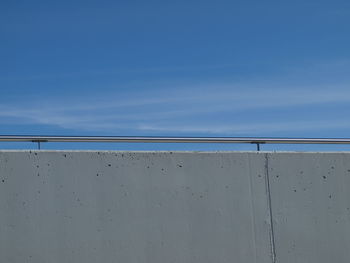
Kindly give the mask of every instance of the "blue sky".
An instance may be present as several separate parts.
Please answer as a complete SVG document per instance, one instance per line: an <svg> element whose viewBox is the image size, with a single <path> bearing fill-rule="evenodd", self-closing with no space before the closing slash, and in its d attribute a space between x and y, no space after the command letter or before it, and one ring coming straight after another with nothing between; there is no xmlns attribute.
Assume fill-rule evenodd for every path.
<svg viewBox="0 0 350 263"><path fill-rule="evenodd" d="M254 136L285 137L350 137L350 2L344 1L12 1L2 0L0 6L0 134L91 135L153 135L176 136ZM46 144L45 148L160 149L197 149L201 150L224 149L251 149L251 146L185 145L77 145ZM2 143L1 148L33 147L31 145ZM297 149L325 149L319 146L292 146ZM265 146L265 149L290 149L286 146Z"/></svg>

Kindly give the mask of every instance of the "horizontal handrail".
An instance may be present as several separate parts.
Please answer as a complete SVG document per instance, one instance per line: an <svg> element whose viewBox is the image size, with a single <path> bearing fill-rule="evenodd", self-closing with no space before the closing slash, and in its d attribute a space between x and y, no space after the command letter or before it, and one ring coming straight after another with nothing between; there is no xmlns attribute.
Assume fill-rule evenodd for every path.
<svg viewBox="0 0 350 263"><path fill-rule="evenodd" d="M0 135L0 142L116 142L139 143L239 143L262 144L350 144L350 138L283 138L261 137L167 137L145 136L51 136L11 135Z"/></svg>

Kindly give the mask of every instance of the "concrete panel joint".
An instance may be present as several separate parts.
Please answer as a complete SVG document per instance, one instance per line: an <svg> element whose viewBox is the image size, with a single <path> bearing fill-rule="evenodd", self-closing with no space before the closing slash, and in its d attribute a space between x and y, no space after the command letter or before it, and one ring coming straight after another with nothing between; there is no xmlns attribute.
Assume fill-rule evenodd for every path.
<svg viewBox="0 0 350 263"><path fill-rule="evenodd" d="M272 263L275 263L276 261L275 241L274 229L273 212L271 198L270 184L269 169L269 162L268 153L264 153L265 161L265 165L264 163L265 173L266 195L267 199L267 204L269 213L270 233L270 237L271 255Z"/></svg>

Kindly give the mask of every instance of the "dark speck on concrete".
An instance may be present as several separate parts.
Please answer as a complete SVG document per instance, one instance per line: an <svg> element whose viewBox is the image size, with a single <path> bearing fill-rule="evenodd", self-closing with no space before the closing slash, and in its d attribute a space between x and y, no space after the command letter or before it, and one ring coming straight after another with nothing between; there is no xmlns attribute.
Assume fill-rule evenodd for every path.
<svg viewBox="0 0 350 263"><path fill-rule="evenodd" d="M68 156L65 154L62 155L66 158Z"/></svg>
<svg viewBox="0 0 350 263"><path fill-rule="evenodd" d="M292 191L297 192L297 190L295 189Z"/></svg>
<svg viewBox="0 0 350 263"><path fill-rule="evenodd" d="M334 169L336 167L332 166L331 165L331 169Z"/></svg>
<svg viewBox="0 0 350 263"><path fill-rule="evenodd" d="M331 195L328 196L331 200L332 196Z"/></svg>
<svg viewBox="0 0 350 263"><path fill-rule="evenodd" d="M111 164L108 164L109 167L111 167Z"/></svg>
<svg viewBox="0 0 350 263"><path fill-rule="evenodd" d="M150 167L151 166L147 166L148 170Z"/></svg>
<svg viewBox="0 0 350 263"><path fill-rule="evenodd" d="M98 172L96 175L97 176L99 176Z"/></svg>
<svg viewBox="0 0 350 263"><path fill-rule="evenodd" d="M279 175L276 175L276 178L279 178Z"/></svg>
<svg viewBox="0 0 350 263"><path fill-rule="evenodd" d="M182 165L178 164L177 166L181 168L182 168Z"/></svg>
<svg viewBox="0 0 350 263"><path fill-rule="evenodd" d="M40 173L37 173L37 176L40 176Z"/></svg>
<svg viewBox="0 0 350 263"><path fill-rule="evenodd" d="M39 168L39 165L36 165L37 168Z"/></svg>
<svg viewBox="0 0 350 263"><path fill-rule="evenodd" d="M5 181L3 178L2 180L3 184Z"/></svg>
<svg viewBox="0 0 350 263"><path fill-rule="evenodd" d="M326 180L326 176L322 176L324 180L325 178Z"/></svg>

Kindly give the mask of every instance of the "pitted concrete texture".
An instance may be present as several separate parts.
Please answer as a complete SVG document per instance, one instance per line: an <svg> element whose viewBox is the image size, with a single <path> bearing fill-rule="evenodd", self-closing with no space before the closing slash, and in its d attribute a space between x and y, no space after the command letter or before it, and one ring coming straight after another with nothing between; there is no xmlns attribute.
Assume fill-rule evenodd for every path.
<svg viewBox="0 0 350 263"><path fill-rule="evenodd" d="M0 252L1 262L33 262L38 263L57 262L148 262L152 263L163 262L270 262L269 225L266 192L264 181L264 156L260 154L236 153L111 152L59 152L0 152L0 177L3 181L0 185Z"/></svg>
<svg viewBox="0 0 350 263"><path fill-rule="evenodd" d="M272 217L273 217L276 249L276 256L279 262L291 263L300 262L350 262L350 153L328 153L306 154L285 153L283 154L268 154L270 185L271 183Z"/></svg>
<svg viewBox="0 0 350 263"><path fill-rule="evenodd" d="M25 262L45 263L72 262L148 262L152 263L169 262L238 262L303 262L307 263L332 262L350 262L350 153L289 153L223 152L145 152L47 151L0 151L0 262L20 263Z"/></svg>

